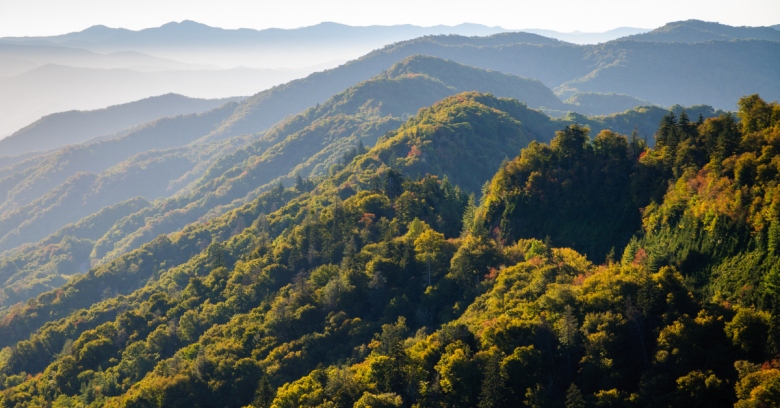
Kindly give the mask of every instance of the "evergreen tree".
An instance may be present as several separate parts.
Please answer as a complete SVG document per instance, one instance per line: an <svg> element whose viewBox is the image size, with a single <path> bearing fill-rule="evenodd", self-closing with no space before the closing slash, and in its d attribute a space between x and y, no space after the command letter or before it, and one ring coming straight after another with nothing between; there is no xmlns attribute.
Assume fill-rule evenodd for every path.
<svg viewBox="0 0 780 408"><path fill-rule="evenodd" d="M656 133L656 147L661 148L668 145L676 145L675 140L675 134L677 125L675 113L670 112L663 117Z"/></svg>
<svg viewBox="0 0 780 408"><path fill-rule="evenodd" d="M212 261L213 268L226 267L222 245L215 242L210 245L209 252L211 253Z"/></svg>
<svg viewBox="0 0 780 408"><path fill-rule="evenodd" d="M466 207L464 211L463 220L463 226L462 235L467 235L472 232L472 230L474 223L477 210L476 203L475 195L473 193L469 195L468 201Z"/></svg>
<svg viewBox="0 0 780 408"><path fill-rule="evenodd" d="M770 255L776 256L780 255L780 221L776 218L771 222L770 227L768 233L768 251Z"/></svg>
<svg viewBox="0 0 780 408"><path fill-rule="evenodd" d="M680 114L678 120L679 138L678 143L682 142L692 136L693 128L694 127L690 124L690 120L684 108Z"/></svg>
<svg viewBox="0 0 780 408"><path fill-rule="evenodd" d="M284 191L284 186L280 180L277 185L272 188L272 190L273 194L278 195L282 194Z"/></svg>
<svg viewBox="0 0 780 408"><path fill-rule="evenodd" d="M633 237L629 243L624 251L622 256L621 263L624 266L630 265L634 260L637 253L640 248L636 237Z"/></svg>
<svg viewBox="0 0 780 408"><path fill-rule="evenodd" d="M384 187L386 195L392 199L399 196L403 193L403 189L402 185L403 181L403 177L400 171L393 169L389 169L384 175L385 178L384 183Z"/></svg>
<svg viewBox="0 0 780 408"><path fill-rule="evenodd" d="M737 152L741 137L739 130L736 123L731 115L725 115L723 118L725 122L718 136L716 151L716 159L719 164Z"/></svg>
<svg viewBox="0 0 780 408"><path fill-rule="evenodd" d="M496 408L503 407L505 402L505 381L501 371L501 367L502 355L499 351L495 350L490 356L486 363L479 404L479 408Z"/></svg>
<svg viewBox="0 0 780 408"><path fill-rule="evenodd" d="M384 385L386 390L400 395L405 396L406 392L407 378L407 371L408 359L403 344L403 343L400 339L391 346L391 351L389 357L389 365L387 374Z"/></svg>
<svg viewBox="0 0 780 408"><path fill-rule="evenodd" d="M355 259L357 252L357 246L354 235L350 240L346 243L344 251L341 265L344 270L352 270L355 266Z"/></svg>
<svg viewBox="0 0 780 408"><path fill-rule="evenodd" d="M764 277L763 285L772 303L769 325L769 334L767 344L767 353L769 358L774 358L780 354L780 264L775 264L771 270Z"/></svg>
<svg viewBox="0 0 780 408"><path fill-rule="evenodd" d="M770 359L778 358L780 355L780 296L774 294L773 305L770 316L769 327L769 333L767 341L767 357Z"/></svg>
<svg viewBox="0 0 780 408"><path fill-rule="evenodd" d="M566 396L566 408L585 408L585 401L583 396L581 392L577 386L573 382L567 391Z"/></svg>
<svg viewBox="0 0 780 408"><path fill-rule="evenodd" d="M300 173L296 172L295 177L295 182L294 189L299 192L303 192L305 189L305 184L303 180L300 175Z"/></svg>
<svg viewBox="0 0 780 408"><path fill-rule="evenodd" d="M367 151L367 150L362 142L362 140L359 140L357 148L357 155L362 155L366 153Z"/></svg>
<svg viewBox="0 0 780 408"><path fill-rule="evenodd" d="M690 121L685 109L683 109L680 114L679 118L678 119L678 126L683 127L690 125Z"/></svg>
<svg viewBox="0 0 780 408"><path fill-rule="evenodd" d="M637 305L645 317L651 316L658 301L658 290L652 277L649 273L645 272L644 271L640 279L640 286L637 297Z"/></svg>
<svg viewBox="0 0 780 408"><path fill-rule="evenodd" d="M272 403L275 396L275 392L272 387L270 383L266 374L263 374L261 378L258 383L258 385L252 405L255 408L266 408L270 407Z"/></svg>
<svg viewBox="0 0 780 408"><path fill-rule="evenodd" d="M575 345L578 326L577 318L573 314L573 310L570 305L566 305L564 315L561 321L559 339L566 352L567 362L567 368L569 377L571 377L570 366L570 358L571 352Z"/></svg>
<svg viewBox="0 0 780 408"><path fill-rule="evenodd" d="M379 176L373 176L370 181L370 191L371 191L375 193L381 193L381 187L380 180Z"/></svg>

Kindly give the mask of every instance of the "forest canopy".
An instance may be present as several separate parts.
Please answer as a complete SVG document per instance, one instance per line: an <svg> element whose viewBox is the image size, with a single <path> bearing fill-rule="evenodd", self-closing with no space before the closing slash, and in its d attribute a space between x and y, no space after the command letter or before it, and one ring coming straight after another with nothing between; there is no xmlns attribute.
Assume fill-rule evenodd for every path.
<svg viewBox="0 0 780 408"><path fill-rule="evenodd" d="M379 139L374 148L356 147L319 177L300 178L288 189L279 183L249 203L150 242L5 312L0 323L0 407L383 407L579 407L776 406L780 399L780 106L753 95L740 98L738 114L690 118L687 111L667 112L659 122L653 148L638 135L562 122L552 140L536 140L527 134L537 113L514 100L469 91L449 97L425 109Z"/></svg>

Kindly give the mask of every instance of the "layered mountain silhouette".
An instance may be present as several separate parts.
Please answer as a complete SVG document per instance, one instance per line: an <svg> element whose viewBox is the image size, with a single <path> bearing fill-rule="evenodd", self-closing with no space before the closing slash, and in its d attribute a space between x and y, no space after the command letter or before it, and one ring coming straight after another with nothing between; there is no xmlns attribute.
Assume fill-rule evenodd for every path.
<svg viewBox="0 0 780 408"><path fill-rule="evenodd" d="M14 156L29 152L44 151L70 144L81 143L93 138L105 135L109 138L112 134L126 129L125 133L129 133L131 127L162 117L176 116L207 111L232 101L238 101L244 98L206 99L197 99L175 94L167 94L162 96L152 97L129 103L91 111L69 111L48 115L7 137L0 140L0 152L6 156Z"/></svg>

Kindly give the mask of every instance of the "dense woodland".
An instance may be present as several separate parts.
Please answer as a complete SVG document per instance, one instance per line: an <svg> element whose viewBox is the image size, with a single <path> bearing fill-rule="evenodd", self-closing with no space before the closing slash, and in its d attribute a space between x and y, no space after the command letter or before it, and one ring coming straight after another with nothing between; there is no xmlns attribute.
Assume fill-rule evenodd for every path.
<svg viewBox="0 0 780 408"><path fill-rule="evenodd" d="M658 119L654 145L630 130L598 128L580 122L546 121L557 130L550 141L533 136L534 118L547 118L516 101L470 91L442 99L380 137L370 149L358 143L320 174L294 178L287 188L278 183L245 204L145 244L4 312L0 326L0 406L5 407L208 407L672 407L767 407L780 405L780 106L754 95L740 98L737 113L708 117L685 110L667 111ZM147 201L127 201L70 228L85 240L94 239L94 226L130 211L152 208ZM79 240L58 243L78 248Z"/></svg>

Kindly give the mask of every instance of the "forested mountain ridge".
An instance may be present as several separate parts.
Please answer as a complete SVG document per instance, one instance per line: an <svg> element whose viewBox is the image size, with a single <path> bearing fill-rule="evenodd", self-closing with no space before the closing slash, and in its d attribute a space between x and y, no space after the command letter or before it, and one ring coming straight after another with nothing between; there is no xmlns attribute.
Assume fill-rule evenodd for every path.
<svg viewBox="0 0 780 408"><path fill-rule="evenodd" d="M55 233L57 244L66 237L56 230L98 210L138 195L148 198L168 197L115 220L113 224L103 223L103 234L91 243L78 236L70 237L81 242L80 246L68 246L52 255L38 249L51 243L49 238L14 257L14 291L3 295L4 308L61 284L62 277L84 270L79 266L104 264L151 241L160 234L170 234L193 222L202 222L251 201L261 192L280 182L291 186L297 177L312 178L327 175L333 165L358 153L359 144L372 147L380 136L404 123L399 119L459 91L477 89L524 100L533 106L567 107L539 82L510 75L482 70L430 57L412 56L396 64L378 77L350 88L327 101L283 122L265 134L138 154L104 170L99 166L117 154L125 158L131 151L111 141L66 149L39 163L38 167L7 177L9 198L4 205L22 205L0 220L0 249L8 250ZM508 145L501 158L518 151L530 140L549 141L556 130L564 126L577 123L589 126L595 133L607 128L624 133L637 129L643 137L649 136L662 116L669 111L655 107L645 107L605 117L587 117L572 114L555 120L519 104L511 111L514 118L522 123L525 143ZM190 118L184 117L157 121L117 140L154 140L157 146L172 127ZM458 178L457 183L468 190L478 192L483 182L491 177L495 167L485 166L474 168ZM23 196L33 197L35 186L57 184L51 169L56 169L69 179L60 186L26 205L19 200ZM711 117L721 113L706 107L691 107L690 114ZM199 127L189 125L181 136L184 143L197 137ZM230 115L230 105L207 114L216 118L212 123ZM90 169L81 167L69 173L69 165L92 165L97 176L75 173ZM62 265L32 273L32 265ZM423 167L418 171L442 174L440 170ZM450 164L450 176L456 177L460 170ZM60 258L72 254L71 263L61 263ZM472 148L453 149L461 154ZM76 159L81 154L93 159ZM455 161L469 161L471 157L464 157Z"/></svg>
<svg viewBox="0 0 780 408"><path fill-rule="evenodd" d="M115 406L358 406L516 406L520 404L593 406L772 405L779 372L774 361L780 337L775 310L780 271L774 270L778 238L776 199L780 107L753 96L740 100L739 123L729 114L692 123L686 113L666 115L660 123L656 148L648 149L641 140L602 130L593 140L581 126L565 126L548 145L532 141L519 157L500 166L479 204L445 177L408 177L421 170L452 171L445 158L475 134L497 134L523 106L514 101L473 93L456 95L421 112L370 150L322 179L290 189L274 188L252 203L168 237L163 237L6 314L1 328L21 342L0 354L6 390L0 396L2 406L74 405ZM568 223L555 217L567 204L560 197L585 192L584 207L597 205L599 195L624 194L643 220L635 238L597 267L572 249L550 247L567 239ZM525 231L508 222L507 205L538 209L550 222L547 241L521 238ZM744 236L752 255L708 243L706 236L737 243ZM143 285L130 295L116 294L113 283ZM601 176L607 191L585 188ZM79 304L88 308L54 321ZM30 337L41 321L53 318L51 323ZM754 269L745 273L739 262L748 262ZM674 234L683 223L690 232ZM619 180L627 167L631 178Z"/></svg>
<svg viewBox="0 0 780 408"><path fill-rule="evenodd" d="M715 40L754 39L776 41L780 41L780 32L772 27L734 27L726 25L698 20L687 20L685 21L671 22L650 32L628 36L623 38L635 41L683 42L703 42Z"/></svg>
<svg viewBox="0 0 780 408"><path fill-rule="evenodd" d="M92 249L74 251L70 272L66 267L49 269L46 274L40 273L17 276L13 292L6 292L4 305L26 300L47 288L42 281L61 282L60 274L68 275L78 272L73 266L110 260L149 241L159 234L174 232L185 225L241 205L247 194L272 182L276 177L285 176L288 182L294 178L294 168L305 176L322 174L360 141L372 146L378 137L402 122L391 117L413 112L458 90L424 75L407 76L424 68L417 60L426 60L430 74L447 67L453 76L447 82L470 89L479 88L525 99L532 103L557 102L553 94L538 82L497 73L491 73L447 62L417 56L404 62L396 73L404 76L393 80L387 76L349 90L272 132L247 150L222 150L245 165L252 163L252 167L233 170L222 160L182 196L143 209L136 214L128 214L113 227L108 225ZM189 170L200 167L204 171L204 155L193 155L207 148L174 149L141 154L104 171L96 178L85 175L76 176L46 196L9 214L4 220L7 231L0 243L5 250L52 232L67 222L73 222L105 205L140 194L152 199L160 195L171 195L186 185L187 181L167 184ZM99 164L127 156L131 151L116 142L106 141L96 144L66 149L41 162L32 174L21 174L25 179L9 190L7 203L20 204L21 191L31 194L35 185L44 182L57 185L51 168L69 175L67 165L82 165L78 170L102 170ZM121 139L157 139L161 134L170 140L167 123L177 121L168 119L143 128ZM24 271L31 265L51 262L43 259L32 260L26 255L14 259L15 270ZM144 183L141 191L132 182L149 176L157 183ZM315 143L313 137L319 138L323 129L328 133L323 141ZM313 147L323 152L309 156L306 149ZM71 218L54 220L51 216L58 213ZM78 152L89 155L92 159L79 158ZM27 249L44 257L47 252ZM219 110L208 114L220 117ZM24 218L28 212L36 216ZM63 255L59 252L53 263ZM354 135L343 134L347 129Z"/></svg>
<svg viewBox="0 0 780 408"><path fill-rule="evenodd" d="M780 92L780 81L769 67L776 66L779 43L750 40L740 43L717 41L711 43L673 44L647 42L613 41L604 44L583 46L543 41L544 37L508 33L477 39L459 36L429 36L390 45L336 68L318 73L266 90L247 99L232 118L213 131L212 135L234 135L254 132L271 126L284 117L326 100L331 96L350 86L379 74L393 64L415 54L434 56L468 65L541 80L547 86L554 89L563 100L577 92L593 92L625 94L657 104L669 106L676 104L692 105L706 103L721 109L734 110L733 101L744 95L760 91L770 94ZM713 61L723 55L729 55L727 69L713 71L712 66L722 66L723 60ZM744 72L736 82L728 72ZM661 77L658 72L670 72ZM718 83L725 87L709 86Z"/></svg>
<svg viewBox="0 0 780 408"><path fill-rule="evenodd" d="M70 111L48 115L5 138L0 139L0 156L14 156L33 151L45 151L67 145L81 143L95 137L111 134L129 128L160 118L209 111L231 101L238 101L243 98L229 98L212 100L191 98L174 94L166 94L129 103L91 111Z"/></svg>

